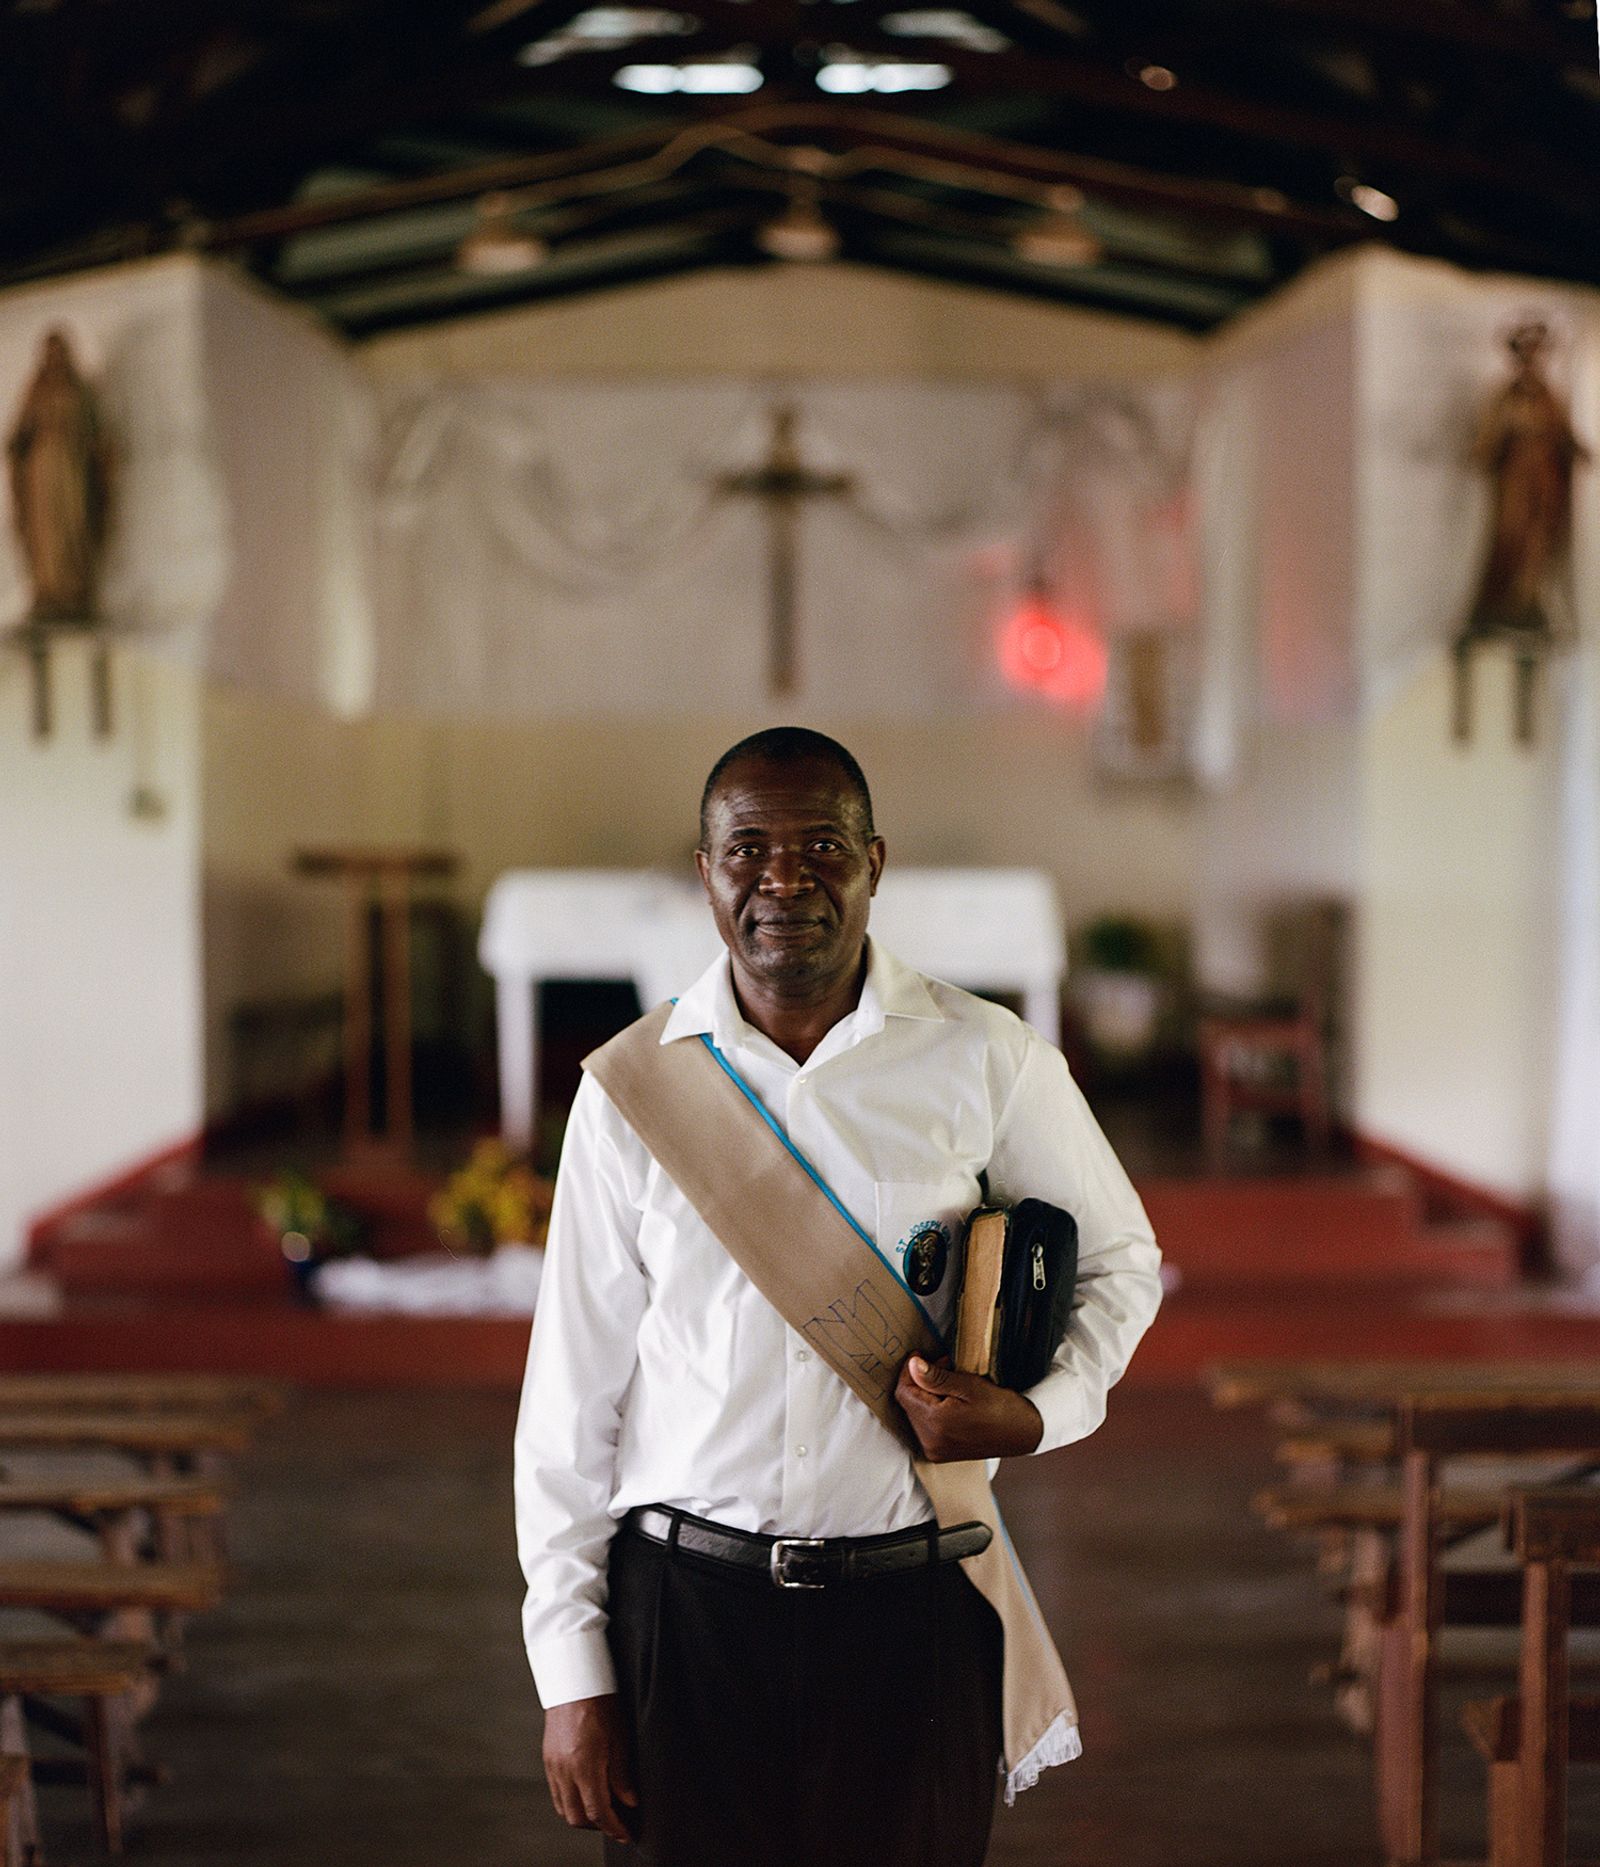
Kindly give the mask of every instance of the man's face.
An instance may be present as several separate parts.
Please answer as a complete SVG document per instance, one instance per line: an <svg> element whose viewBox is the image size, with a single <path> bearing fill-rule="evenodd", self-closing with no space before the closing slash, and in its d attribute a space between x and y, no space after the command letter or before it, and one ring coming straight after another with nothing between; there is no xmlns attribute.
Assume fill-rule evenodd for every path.
<svg viewBox="0 0 1600 1867"><path fill-rule="evenodd" d="M719 933L729 949L738 975L783 993L824 990L849 980L860 963L870 903L885 858L883 839L866 834L861 804L835 766L825 761L774 764L754 758L733 764L720 780L707 812L707 845L696 858Z"/></svg>

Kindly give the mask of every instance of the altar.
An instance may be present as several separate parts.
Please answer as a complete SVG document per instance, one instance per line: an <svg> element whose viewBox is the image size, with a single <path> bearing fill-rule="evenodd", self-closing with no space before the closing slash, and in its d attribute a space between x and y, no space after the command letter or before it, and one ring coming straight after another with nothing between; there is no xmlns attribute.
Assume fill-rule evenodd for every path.
<svg viewBox="0 0 1600 1867"><path fill-rule="evenodd" d="M718 952L720 942L698 883L651 870L516 870L500 876L488 895L479 949L480 962L495 980L502 1133L509 1145L526 1149L536 1135L540 985L553 980L616 980L632 982L645 1009L685 990ZM1066 965L1063 920L1054 881L1041 871L1017 869L911 868L886 871L872 905L870 931L899 957L924 972L969 989L1016 993L1025 1018L1053 1043L1060 1040L1060 993Z"/></svg>

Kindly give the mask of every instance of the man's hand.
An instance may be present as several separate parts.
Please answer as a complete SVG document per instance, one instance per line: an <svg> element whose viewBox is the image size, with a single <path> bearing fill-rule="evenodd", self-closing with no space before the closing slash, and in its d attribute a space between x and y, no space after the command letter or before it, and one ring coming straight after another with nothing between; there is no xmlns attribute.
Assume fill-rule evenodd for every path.
<svg viewBox="0 0 1600 1867"><path fill-rule="evenodd" d="M1043 1422L1037 1409L1026 1397L984 1378L911 1356L901 1370L894 1396L908 1419L925 1458L935 1463L995 1458L1032 1452L1043 1435Z"/></svg>
<svg viewBox="0 0 1600 1867"><path fill-rule="evenodd" d="M616 1695L609 1695L574 1701L553 1707L546 1714L542 1759L556 1812L572 1827L596 1829L615 1842L632 1842L622 1810L639 1805Z"/></svg>

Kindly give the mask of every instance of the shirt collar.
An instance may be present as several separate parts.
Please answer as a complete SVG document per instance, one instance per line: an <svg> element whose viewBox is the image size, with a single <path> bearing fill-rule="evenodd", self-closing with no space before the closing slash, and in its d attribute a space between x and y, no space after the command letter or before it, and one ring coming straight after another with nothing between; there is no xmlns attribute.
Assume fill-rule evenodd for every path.
<svg viewBox="0 0 1600 1867"><path fill-rule="evenodd" d="M880 1032L890 1017L943 1022L943 1016L921 975L891 954L877 940L869 938L867 971L857 1009L844 1022L852 1026L851 1042ZM709 1034L720 1048L742 1044L758 1035L739 1009L732 985L729 957L725 949L675 1004L659 1040L663 1045L684 1037Z"/></svg>

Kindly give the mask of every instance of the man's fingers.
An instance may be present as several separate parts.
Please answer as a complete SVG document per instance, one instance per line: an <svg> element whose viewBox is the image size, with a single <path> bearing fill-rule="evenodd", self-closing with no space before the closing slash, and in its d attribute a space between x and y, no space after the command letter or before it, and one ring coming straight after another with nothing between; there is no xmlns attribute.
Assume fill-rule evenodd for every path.
<svg viewBox="0 0 1600 1867"><path fill-rule="evenodd" d="M552 1771L548 1778L552 1801L560 1818L570 1826L583 1829L592 1825L586 1817L582 1800L575 1787L564 1773Z"/></svg>
<svg viewBox="0 0 1600 1867"><path fill-rule="evenodd" d="M627 1759L619 1754L613 1756L610 1771L610 1783L613 1799L630 1808L637 1808L639 1800Z"/></svg>
<svg viewBox="0 0 1600 1867"><path fill-rule="evenodd" d="M632 1840L613 1802L609 1782L603 1772L598 1778L584 1778L581 1785L584 1812L588 1818L586 1825L594 1827L612 1840L624 1843Z"/></svg>

